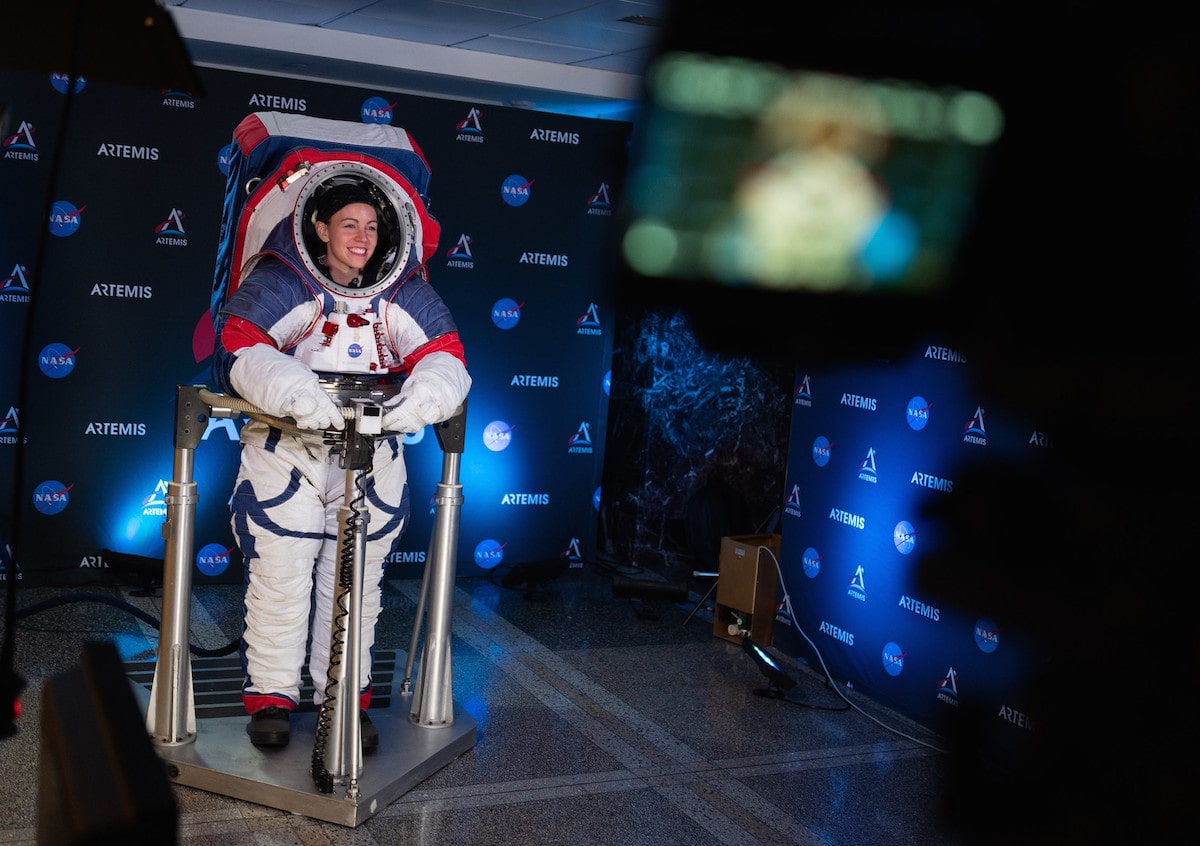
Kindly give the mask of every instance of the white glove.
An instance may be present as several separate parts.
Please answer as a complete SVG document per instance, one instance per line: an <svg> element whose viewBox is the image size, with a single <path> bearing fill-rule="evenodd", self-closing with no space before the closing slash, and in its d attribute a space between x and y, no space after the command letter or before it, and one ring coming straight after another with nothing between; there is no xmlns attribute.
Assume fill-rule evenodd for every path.
<svg viewBox="0 0 1200 846"><path fill-rule="evenodd" d="M383 430L404 433L416 433L426 426L440 422L448 415L431 389L419 381L409 379L403 386L397 395L384 402L385 410L382 422Z"/></svg>
<svg viewBox="0 0 1200 846"><path fill-rule="evenodd" d="M302 362L281 352L268 344L256 344L238 352L229 374L230 383L241 397L272 417L292 417L300 428L313 430L344 429L345 420L341 410L321 387L317 376Z"/></svg>

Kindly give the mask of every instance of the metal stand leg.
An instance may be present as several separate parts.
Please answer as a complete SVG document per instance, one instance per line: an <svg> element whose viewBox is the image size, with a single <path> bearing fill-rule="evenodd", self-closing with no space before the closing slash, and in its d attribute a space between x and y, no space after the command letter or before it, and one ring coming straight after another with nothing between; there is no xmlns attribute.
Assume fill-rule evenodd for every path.
<svg viewBox="0 0 1200 846"><path fill-rule="evenodd" d="M463 497L459 480L461 456L465 437L466 404L456 416L436 427L436 433L443 452L443 474L435 496L435 523L431 544L431 560L427 561L420 605L428 604L429 616L419 675L410 717L414 724L425 727L448 726L454 723L450 639L451 611L456 569L458 524ZM410 662L405 683L411 675L411 655L416 650L410 649ZM422 621L418 613L417 626Z"/></svg>
<svg viewBox="0 0 1200 846"><path fill-rule="evenodd" d="M177 391L174 443L175 449L173 477L166 496L167 514L162 531L165 542L163 587L164 607L153 684L147 716L147 727L153 743L160 746L175 746L194 742L196 735L196 721L189 649L191 570L197 489L193 477L194 453L205 428L200 419L210 409L199 399L199 388L180 385Z"/></svg>

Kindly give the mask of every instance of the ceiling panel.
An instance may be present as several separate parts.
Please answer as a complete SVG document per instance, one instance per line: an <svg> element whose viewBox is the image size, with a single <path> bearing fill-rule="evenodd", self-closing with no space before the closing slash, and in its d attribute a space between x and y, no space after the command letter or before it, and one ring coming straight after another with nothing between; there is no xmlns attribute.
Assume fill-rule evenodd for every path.
<svg viewBox="0 0 1200 846"><path fill-rule="evenodd" d="M602 117L621 117L636 112L641 76L660 29L621 21L626 17L663 18L670 0L396 0L164 0L196 64L364 86L379 86L458 99L471 99L543 110Z"/></svg>

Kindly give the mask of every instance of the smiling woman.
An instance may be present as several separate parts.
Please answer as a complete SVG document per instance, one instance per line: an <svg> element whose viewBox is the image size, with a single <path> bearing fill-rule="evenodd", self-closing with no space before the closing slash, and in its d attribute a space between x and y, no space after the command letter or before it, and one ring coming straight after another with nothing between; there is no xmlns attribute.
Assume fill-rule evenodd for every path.
<svg viewBox="0 0 1200 846"><path fill-rule="evenodd" d="M240 433L240 464L230 504L230 523L246 570L243 703L249 716L249 740L258 747L281 747L289 744L291 715L300 705L302 666L308 667L325 728L334 723L336 709L357 700L362 753L376 750L380 739L367 713L372 693L372 657L385 562L410 526L410 494L401 438L451 418L462 405L472 382L451 310L428 282L426 262L436 248L441 226L425 211L428 165L405 130L277 113L254 113L241 120L234 132L239 144L227 188L226 233L238 233L219 246L213 311L217 326L213 374L222 391L258 409ZM341 762L313 769L321 792L330 792ZM355 587L362 599L347 621L345 597ZM270 161L277 149L283 162Z"/></svg>
<svg viewBox="0 0 1200 846"><path fill-rule="evenodd" d="M364 269L374 256L379 238L379 213L372 195L364 188L355 184L344 184L328 189L317 198L317 207L313 214L314 229L318 239L325 245L325 251L318 259L325 272L334 282L347 287L359 287L364 281Z"/></svg>

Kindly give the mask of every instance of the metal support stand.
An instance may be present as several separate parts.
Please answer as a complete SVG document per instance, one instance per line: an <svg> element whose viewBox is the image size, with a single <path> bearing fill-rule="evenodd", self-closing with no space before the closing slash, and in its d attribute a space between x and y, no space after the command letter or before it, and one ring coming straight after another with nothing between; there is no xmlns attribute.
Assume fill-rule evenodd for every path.
<svg viewBox="0 0 1200 846"><path fill-rule="evenodd" d="M693 571L692 575L697 578L704 577L712 577L713 581L706 592L701 598L693 607L683 622L683 626L686 626L698 611L712 595L717 587L719 579L719 573L699 571Z"/></svg>
<svg viewBox="0 0 1200 846"><path fill-rule="evenodd" d="M346 654L350 661L331 673L342 708L334 708L321 764L339 782L348 786L343 797L323 792L313 779L320 728L313 713L293 714L290 745L276 749L258 749L249 742L246 716L209 718L196 724L188 641L195 502L192 455L206 427L205 416L228 418L261 412L246 404L196 386L180 386L177 397L175 477L169 486L164 581L164 613L153 683L147 699L144 689L134 688L147 708L147 727L173 782L343 825L355 827L476 744L476 721L453 705L450 669L450 625L461 487L458 483L466 405L450 420L435 427L445 456L420 606L430 605L419 688L409 713L400 713L407 697L394 696L392 709L372 709L372 720L380 734L380 749L370 757L362 757L359 734L357 683L359 675L357 629L361 616L361 590L365 529L352 515L351 489L357 490L360 468L347 465L347 504L342 516L344 536L354 535L355 576L334 591L338 601L349 602ZM419 607L413 641L423 613Z"/></svg>
<svg viewBox="0 0 1200 846"><path fill-rule="evenodd" d="M465 439L465 405L463 412L435 429L444 456L442 477L435 496L435 522L411 644L402 691L411 691L412 663L425 605L429 605L429 619L416 692L410 717L415 724L428 727L443 726L453 723L451 655L449 637L451 611L457 553L457 528L463 499L459 479L460 459Z"/></svg>
<svg viewBox="0 0 1200 846"><path fill-rule="evenodd" d="M165 541L163 588L163 615L153 684L147 718L147 727L154 744L167 747L194 742L197 732L190 658L188 648L192 568L190 558L193 550L195 509L198 498L193 476L194 452L206 427L202 418L210 409L199 399L199 388L180 386L177 391L174 439L175 449L173 475L166 498L167 514L162 530Z"/></svg>

